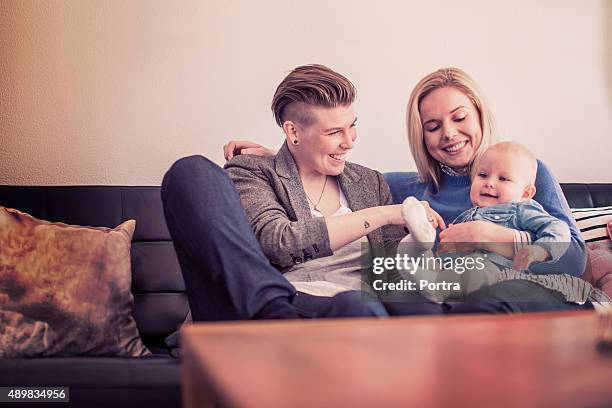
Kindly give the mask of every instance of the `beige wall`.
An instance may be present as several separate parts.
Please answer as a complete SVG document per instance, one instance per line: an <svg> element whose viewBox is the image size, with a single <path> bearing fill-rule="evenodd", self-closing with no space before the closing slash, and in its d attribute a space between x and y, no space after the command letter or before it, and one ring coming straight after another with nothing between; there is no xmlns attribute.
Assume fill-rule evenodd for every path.
<svg viewBox="0 0 612 408"><path fill-rule="evenodd" d="M505 136L524 143L549 165L561 181L612 182L612 0L421 1L289 0L267 1L91 1L0 1L0 184L159 184L166 168L179 156L201 152L222 164L221 144L228 138L250 138L272 146L281 143L281 131L275 127L268 105L276 85L291 68L304 63L321 62L347 75L358 87L359 142L350 159L383 171L415 169L405 138L404 111L409 91L419 78L438 67L452 65L464 68L479 82L489 100Z"/></svg>

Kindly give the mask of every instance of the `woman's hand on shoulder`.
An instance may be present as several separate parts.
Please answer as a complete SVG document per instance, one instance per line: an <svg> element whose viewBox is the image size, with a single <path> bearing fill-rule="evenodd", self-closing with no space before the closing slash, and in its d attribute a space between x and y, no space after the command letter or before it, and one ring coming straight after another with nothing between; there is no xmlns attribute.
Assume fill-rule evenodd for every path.
<svg viewBox="0 0 612 408"><path fill-rule="evenodd" d="M260 156L272 156L276 154L276 151L267 148L263 146L253 142L245 140L229 140L223 147L224 156L227 161L231 160L235 156L243 154L250 154Z"/></svg>

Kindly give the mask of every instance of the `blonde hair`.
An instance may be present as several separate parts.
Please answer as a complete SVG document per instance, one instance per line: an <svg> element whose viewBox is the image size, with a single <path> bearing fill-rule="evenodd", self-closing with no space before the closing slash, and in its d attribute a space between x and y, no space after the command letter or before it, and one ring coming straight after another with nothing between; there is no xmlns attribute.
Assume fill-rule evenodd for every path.
<svg viewBox="0 0 612 408"><path fill-rule="evenodd" d="M308 105L330 108L341 106L347 106L353 103L356 95L355 87L347 78L323 65L317 64L298 66L286 76L278 86L274 95L271 106L277 124L281 127L286 120L296 121L304 125L309 125L313 119L307 109Z"/></svg>
<svg viewBox="0 0 612 408"><path fill-rule="evenodd" d="M472 78L460 69L451 67L440 69L426 76L414 87L408 102L406 116L406 122L409 145L416 164L421 182L432 182L437 190L439 188L441 177L441 172L439 164L429 153L425 145L422 121L419 108L423 99L433 91L440 88L449 87L456 88L467 96L478 111L482 133L482 141L475 151L474 156L469 164L470 173L472 172L473 164L494 141L495 137L493 118L478 87Z"/></svg>
<svg viewBox="0 0 612 408"><path fill-rule="evenodd" d="M505 154L510 154L513 156L513 160L523 160L521 169L524 173L526 180L530 184L534 184L537 176L537 158L531 151L522 144L512 141L504 141L492 145L476 160L474 162L474 173L475 173L480 161L483 157L485 153L492 151L499 151ZM473 177L476 174L472 174Z"/></svg>

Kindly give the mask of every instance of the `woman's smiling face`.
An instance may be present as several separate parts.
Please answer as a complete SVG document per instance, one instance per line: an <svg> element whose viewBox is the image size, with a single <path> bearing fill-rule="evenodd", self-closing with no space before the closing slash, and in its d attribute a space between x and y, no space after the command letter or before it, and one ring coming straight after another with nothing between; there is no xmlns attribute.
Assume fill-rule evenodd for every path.
<svg viewBox="0 0 612 408"><path fill-rule="evenodd" d="M451 86L436 89L426 96L420 103L419 108L423 129L424 141L429 154L437 161L455 169L462 169L469 165L474 158L474 153L482 141L482 131L479 112L469 98L460 90Z"/></svg>
<svg viewBox="0 0 612 408"><path fill-rule="evenodd" d="M313 123L306 126L297 124L299 145L295 145L289 140L290 149L300 172L307 173L314 172L325 175L336 176L344 171L346 160L346 154L352 149L357 137L356 124L357 119L352 105L330 108L311 106L307 107L309 114L313 119Z"/></svg>

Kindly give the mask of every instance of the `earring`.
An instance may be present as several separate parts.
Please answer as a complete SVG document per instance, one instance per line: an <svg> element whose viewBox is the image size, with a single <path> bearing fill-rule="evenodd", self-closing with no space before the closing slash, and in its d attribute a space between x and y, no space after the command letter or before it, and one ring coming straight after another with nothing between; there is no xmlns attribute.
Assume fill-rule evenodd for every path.
<svg viewBox="0 0 612 408"><path fill-rule="evenodd" d="M299 145L297 144L299 143L297 139L295 139L294 141L293 139L293 144L295 145Z"/></svg>

